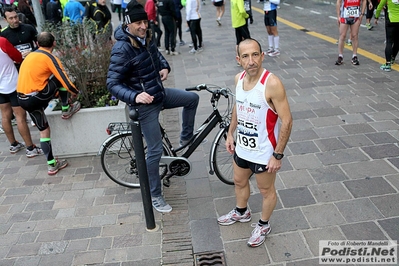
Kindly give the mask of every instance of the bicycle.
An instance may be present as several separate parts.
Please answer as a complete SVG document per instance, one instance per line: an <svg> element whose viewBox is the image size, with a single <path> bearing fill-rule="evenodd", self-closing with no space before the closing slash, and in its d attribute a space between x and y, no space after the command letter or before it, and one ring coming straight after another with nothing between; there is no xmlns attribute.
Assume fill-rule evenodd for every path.
<svg viewBox="0 0 399 266"><path fill-rule="evenodd" d="M209 84L201 84L191 88L186 88L187 91L206 91L212 94L210 100L213 110L209 116L195 132L189 142L182 146L174 148L164 128L160 125L163 141L163 155L160 162L159 172L164 186L169 187L171 176L178 176L183 177L187 175L191 172L192 167L188 158L205 139L214 128L219 124L220 130L216 135L212 144L209 157L210 174L214 174L223 182L233 186L232 155L225 149L225 142L230 121L234 95L229 88L222 88L218 86ZM109 178L120 185L131 188L138 188L140 187L134 149L132 141L131 127L129 122L114 122L109 124L106 131L110 136L103 143L100 148L99 153L101 156L101 164L104 171ZM227 107L224 113L221 115L218 109L218 105L221 95L227 99ZM143 137L145 150L146 145Z"/></svg>

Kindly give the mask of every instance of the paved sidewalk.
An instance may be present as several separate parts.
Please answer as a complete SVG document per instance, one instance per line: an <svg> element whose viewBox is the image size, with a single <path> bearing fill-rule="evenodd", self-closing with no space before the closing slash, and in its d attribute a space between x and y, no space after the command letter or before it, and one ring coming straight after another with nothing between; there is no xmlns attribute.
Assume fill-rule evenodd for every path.
<svg viewBox="0 0 399 266"><path fill-rule="evenodd" d="M286 88L294 120L294 127L283 160L283 168L277 175L278 203L271 219L273 230L262 247L248 248L246 242L253 228L248 223L223 226L217 225L216 218L232 209L235 205L234 188L224 184L209 173L208 158L212 135L190 158L194 169L187 178L173 178L171 187L164 189L165 197L174 209L171 213L162 215L155 212L156 223L161 227L157 232L146 232L140 191L119 186L108 179L103 172L98 157L69 158L70 165L51 178L47 175L43 157L28 159L22 151L15 155L9 154L5 135L0 136L0 265L52 266L71 265L131 265L138 266L169 265L194 265L194 255L215 253L214 257L225 257L226 265L233 266L244 265L249 266L272 265L277 266L318 265L318 240L399 240L399 206L399 116L398 71L383 72L376 61L384 57L384 23L369 31L362 27L360 33L359 66L350 65L351 50L345 50L345 63L339 67L334 65L337 55L337 46L334 41L338 35L335 20L328 16L335 16L335 7L321 1L299 0L284 1L277 13L280 18L301 26L299 30L279 21L281 56L274 58L266 57L263 65L281 78ZM209 83L234 88L234 75L242 70L235 63L235 39L230 20L229 2L220 28L216 26L215 9L208 0L201 11L205 51L196 55L189 54L188 44L180 48L181 55L166 57L173 67L166 85L182 88L202 83ZM267 49L267 37L262 14L255 9L263 6L253 1L255 23L249 27L252 35ZM180 111L167 109L162 116L170 138L177 142ZM259 219L261 197L253 179L250 203L254 223ZM209 94L202 92L196 120L199 124L210 112ZM32 128L34 142L39 143L38 129ZM190 36L185 31L182 38L189 44ZM197 265L205 265L207 256L198 256L205 259Z"/></svg>

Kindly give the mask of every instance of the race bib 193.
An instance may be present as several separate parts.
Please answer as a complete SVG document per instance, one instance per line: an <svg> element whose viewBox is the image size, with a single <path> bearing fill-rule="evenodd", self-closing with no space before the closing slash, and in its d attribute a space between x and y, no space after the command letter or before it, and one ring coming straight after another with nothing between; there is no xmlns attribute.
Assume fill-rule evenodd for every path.
<svg viewBox="0 0 399 266"><path fill-rule="evenodd" d="M259 150L258 139L258 135L256 134L250 134L247 132L243 132L239 130L237 132L237 144L244 149L248 150L257 151Z"/></svg>

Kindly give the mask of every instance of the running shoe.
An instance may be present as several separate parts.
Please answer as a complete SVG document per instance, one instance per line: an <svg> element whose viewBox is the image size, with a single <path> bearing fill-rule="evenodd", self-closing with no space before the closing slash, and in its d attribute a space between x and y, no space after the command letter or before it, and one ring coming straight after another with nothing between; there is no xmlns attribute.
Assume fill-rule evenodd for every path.
<svg viewBox="0 0 399 266"><path fill-rule="evenodd" d="M166 55L170 55L170 52L167 48L166 53Z"/></svg>
<svg viewBox="0 0 399 266"><path fill-rule="evenodd" d="M365 25L367 29L368 30L370 30L374 27L370 24L372 23L366 23Z"/></svg>
<svg viewBox="0 0 399 266"><path fill-rule="evenodd" d="M11 120L11 125L13 126L17 125L17 122L15 118Z"/></svg>
<svg viewBox="0 0 399 266"><path fill-rule="evenodd" d="M220 19L217 19L216 21L219 27L220 26L222 25Z"/></svg>
<svg viewBox="0 0 399 266"><path fill-rule="evenodd" d="M271 230L271 228L270 224L261 226L259 223L255 223L257 224L252 224L251 226L256 228L252 231L252 235L246 244L250 247L257 247L263 244L267 235L270 234Z"/></svg>
<svg viewBox="0 0 399 266"><path fill-rule="evenodd" d="M266 54L270 54L270 53L274 52L274 48L273 47L269 47L267 51L266 50Z"/></svg>
<svg viewBox="0 0 399 266"><path fill-rule="evenodd" d="M28 148L26 151L26 155L28 158L32 158L37 156L42 155L44 154L41 148L39 148L35 146L34 147L32 150L28 150Z"/></svg>
<svg viewBox="0 0 399 266"><path fill-rule="evenodd" d="M343 57L341 56L339 56L337 62L336 60L335 65L339 65L343 64Z"/></svg>
<svg viewBox="0 0 399 266"><path fill-rule="evenodd" d="M14 154L21 150L25 148L25 145L22 143L18 142L17 145L13 146L12 144L9 149L11 154Z"/></svg>
<svg viewBox="0 0 399 266"><path fill-rule="evenodd" d="M190 43L189 46L189 48L192 48L194 46L193 43Z"/></svg>
<svg viewBox="0 0 399 266"><path fill-rule="evenodd" d="M201 53L204 49L202 47L198 47L197 52L197 53Z"/></svg>
<svg viewBox="0 0 399 266"><path fill-rule="evenodd" d="M357 56L352 57L352 60L351 61L353 65L359 65L359 62Z"/></svg>
<svg viewBox="0 0 399 266"><path fill-rule="evenodd" d="M173 51L169 54L173 55L177 55L180 54L176 51Z"/></svg>
<svg viewBox="0 0 399 266"><path fill-rule="evenodd" d="M57 158L56 163L54 166L48 165L48 175L54 175L58 173L58 171L64 168L68 165L68 162L65 160L59 161Z"/></svg>
<svg viewBox="0 0 399 266"><path fill-rule="evenodd" d="M5 133L3 128L0 126L0 134L4 134Z"/></svg>
<svg viewBox="0 0 399 266"><path fill-rule="evenodd" d="M351 46L352 46L352 42L351 39L349 39L346 41L346 45Z"/></svg>
<svg viewBox="0 0 399 266"><path fill-rule="evenodd" d="M268 56L273 57L279 56L280 55L280 51L277 49L276 48L273 52L269 53L268 52Z"/></svg>
<svg viewBox="0 0 399 266"><path fill-rule="evenodd" d="M382 65L381 64L380 69L385 71L387 72L390 72L391 70L391 64L387 63L386 63Z"/></svg>
<svg viewBox="0 0 399 266"><path fill-rule="evenodd" d="M62 119L69 119L73 115L80 110L81 106L80 102L76 101L75 103L71 104L70 105L67 111L62 111Z"/></svg>
<svg viewBox="0 0 399 266"><path fill-rule="evenodd" d="M165 51L163 48L159 47L158 46L158 51L161 52Z"/></svg>
<svg viewBox="0 0 399 266"><path fill-rule="evenodd" d="M152 206L159 212L164 213L168 213L172 211L172 207L168 204L166 202L162 195L158 197L153 197L152 200Z"/></svg>
<svg viewBox="0 0 399 266"><path fill-rule="evenodd" d="M185 43L182 39L179 43L180 46L184 46L185 44Z"/></svg>
<svg viewBox="0 0 399 266"><path fill-rule="evenodd" d="M249 209L248 207L244 214L241 214L234 209L227 214L223 215L218 218L218 223L221 225L230 225L235 223L236 222L240 222L244 223L245 222L249 222L251 219L251 213Z"/></svg>
<svg viewBox="0 0 399 266"><path fill-rule="evenodd" d="M395 57L391 57L391 65L395 64Z"/></svg>
<svg viewBox="0 0 399 266"><path fill-rule="evenodd" d="M198 52L193 48L188 52L191 54L195 54Z"/></svg>

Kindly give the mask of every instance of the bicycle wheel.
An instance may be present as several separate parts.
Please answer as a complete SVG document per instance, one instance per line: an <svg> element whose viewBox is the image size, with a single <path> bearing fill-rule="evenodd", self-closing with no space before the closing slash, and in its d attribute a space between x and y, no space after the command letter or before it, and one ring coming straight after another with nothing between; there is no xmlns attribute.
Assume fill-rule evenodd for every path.
<svg viewBox="0 0 399 266"><path fill-rule="evenodd" d="M234 185L233 176L233 155L227 152L225 145L225 142L227 137L228 127L225 127L218 132L212 145L211 152L211 162L215 173L218 178L224 183L230 185Z"/></svg>
<svg viewBox="0 0 399 266"><path fill-rule="evenodd" d="M107 142L104 147L101 154L101 164L104 171L110 179L120 185L131 188L139 188L140 186L138 171L136 163L135 151L134 150L131 133L125 133L116 135ZM159 173L162 178L167 173L167 169L166 165L160 165ZM143 140L145 154L147 153L146 142ZM164 155L167 154L164 147Z"/></svg>

